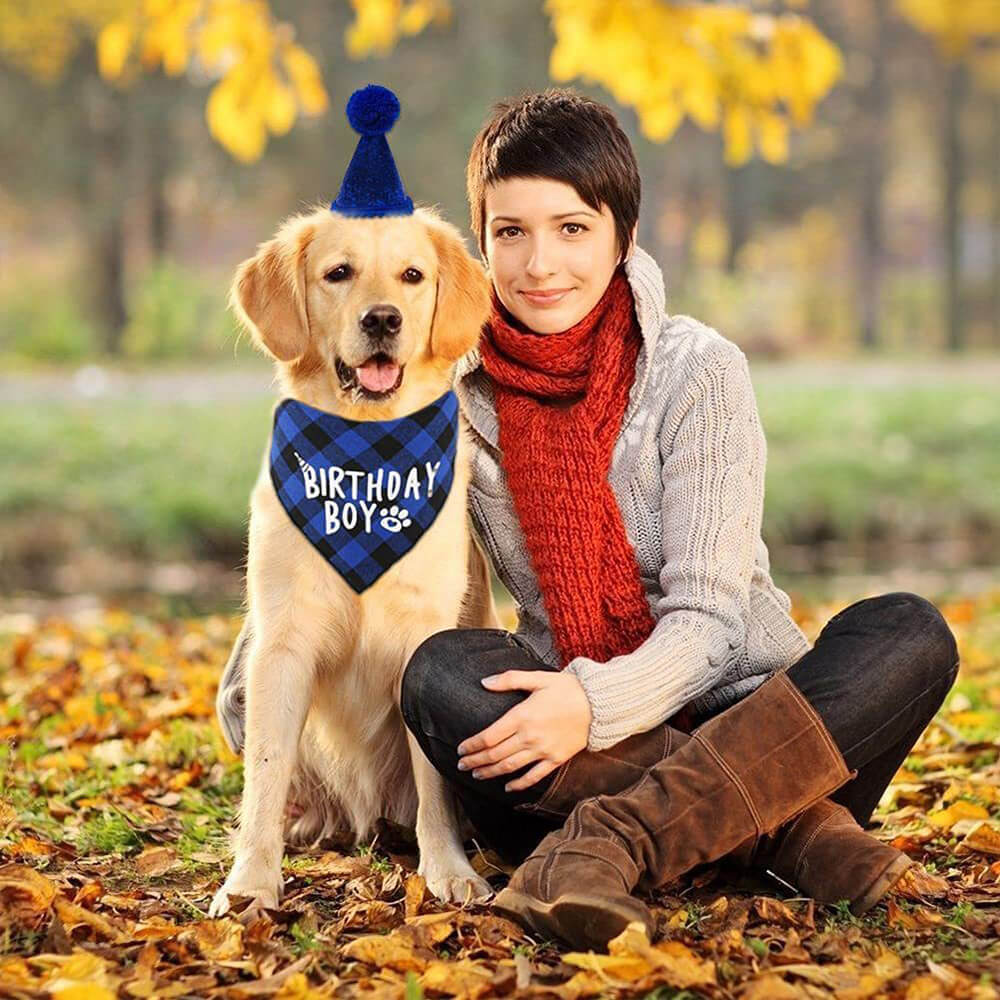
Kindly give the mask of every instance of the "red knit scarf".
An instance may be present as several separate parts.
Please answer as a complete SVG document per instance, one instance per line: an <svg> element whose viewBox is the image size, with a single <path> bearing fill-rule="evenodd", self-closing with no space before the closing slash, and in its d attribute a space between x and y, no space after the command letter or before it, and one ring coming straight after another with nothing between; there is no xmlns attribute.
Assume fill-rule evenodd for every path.
<svg viewBox="0 0 1000 1000"><path fill-rule="evenodd" d="M601 662L635 649L647 638L655 625L639 578L635 555L608 479L612 451L621 427L641 343L632 294L621 266L599 302L579 323L560 333L539 335L517 323L494 296L494 310L481 344L482 363L494 382L502 462L563 667L577 655ZM552 400L572 401L560 407Z"/></svg>

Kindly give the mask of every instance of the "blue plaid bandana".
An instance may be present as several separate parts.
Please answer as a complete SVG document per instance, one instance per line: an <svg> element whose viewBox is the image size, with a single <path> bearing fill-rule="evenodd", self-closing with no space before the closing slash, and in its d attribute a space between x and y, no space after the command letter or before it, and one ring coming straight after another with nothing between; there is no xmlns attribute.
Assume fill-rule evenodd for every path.
<svg viewBox="0 0 1000 1000"><path fill-rule="evenodd" d="M293 399L285 399L276 407L270 452L270 472L275 491L287 514L312 544L357 593L361 593L415 546L445 504L453 481L458 425L458 403L451 389L433 403L407 416L387 421L358 421L341 418Z"/></svg>

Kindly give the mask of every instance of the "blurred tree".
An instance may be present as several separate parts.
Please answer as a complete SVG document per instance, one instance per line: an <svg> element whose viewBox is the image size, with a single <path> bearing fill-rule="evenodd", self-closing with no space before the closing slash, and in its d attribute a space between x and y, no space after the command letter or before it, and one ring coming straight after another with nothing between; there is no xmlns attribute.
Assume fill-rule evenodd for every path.
<svg viewBox="0 0 1000 1000"><path fill-rule="evenodd" d="M946 342L949 349L957 352L965 346L965 314L962 287L961 195L967 167L961 132L962 119L968 96L970 71L988 86L998 87L997 66L1000 42L1000 2L990 0L896 0L896 8L908 22L934 40L942 63L944 101L941 107L940 150L943 178L942 222L945 251L945 312ZM998 234L994 230L994 280L999 279L996 244ZM1000 192L994 191L994 199L1000 198Z"/></svg>
<svg viewBox="0 0 1000 1000"><path fill-rule="evenodd" d="M275 15L268 0L74 0L68 2L13 0L0 7L0 59L55 85L80 47L95 42L99 76L114 85L99 94L87 79L93 113L87 117L93 154L90 211L102 317L109 351L116 352L125 320L122 184L130 144L143 149L149 239L155 256L164 252L170 223L165 191L174 152L169 111L146 86L152 72L212 84L204 112L212 137L239 162L258 161L272 136L286 135L300 115L319 115L329 104L318 62L296 39L296 27ZM577 78L606 87L622 104L635 108L642 133L657 143L669 139L686 115L703 128L723 133L726 162L735 167L747 162L756 150L774 164L787 158L789 128L805 125L841 71L840 53L804 15L761 0L755 11L707 2L680 4L659 0L545 1L542 5L555 38L549 61L549 74L559 82ZM430 25L447 23L453 14L450 0L348 0L353 19L343 31L343 47L354 60L391 52L401 37L417 35ZM313 3L293 7L297 23L315 15ZM144 102L141 120L133 113L136 100ZM733 260L743 237L738 230L731 254ZM804 7L804 0L787 0L786 7Z"/></svg>
<svg viewBox="0 0 1000 1000"><path fill-rule="evenodd" d="M622 104L636 109L643 132L654 141L668 140L686 114L706 130L722 129L728 163L745 164L756 148L765 159L776 163L786 159L789 127L806 125L841 71L838 49L805 17L793 10L774 13L725 4L669 2L665 0L544 0L556 38L550 59L550 75L559 82L579 78L601 84ZM248 162L262 155L269 134L284 135L300 114L318 114L327 107L327 96L314 58L295 41L294 27L273 17L268 0L149 0L141 6L122 0L74 0L69 5L33 4L18 0L0 25L1 49L38 74L55 77L73 44L72 26L82 24L97 30L98 65L104 78L126 85L140 73L161 67L169 75L181 75L193 65L217 81L207 101L207 120L215 138L236 157ZM451 18L450 0L349 0L356 16L343 38L348 55L357 59L389 52L402 35L413 35ZM44 32L61 40L47 45L44 59L33 53L24 37L44 33L36 19L45 18Z"/></svg>

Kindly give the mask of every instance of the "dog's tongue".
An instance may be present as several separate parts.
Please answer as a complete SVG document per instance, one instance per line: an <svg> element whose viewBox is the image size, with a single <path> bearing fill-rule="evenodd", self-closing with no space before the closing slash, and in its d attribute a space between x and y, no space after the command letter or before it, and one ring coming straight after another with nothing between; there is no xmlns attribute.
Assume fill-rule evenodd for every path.
<svg viewBox="0 0 1000 1000"><path fill-rule="evenodd" d="M397 363L384 359L372 358L356 369L358 378L362 386L369 391L378 392L386 391L394 386L399 375L400 367Z"/></svg>

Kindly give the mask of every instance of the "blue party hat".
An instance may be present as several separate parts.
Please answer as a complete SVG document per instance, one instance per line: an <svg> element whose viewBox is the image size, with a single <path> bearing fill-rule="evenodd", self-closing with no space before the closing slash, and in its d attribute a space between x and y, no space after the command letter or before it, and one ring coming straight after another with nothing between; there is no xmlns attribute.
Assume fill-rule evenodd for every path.
<svg viewBox="0 0 1000 1000"><path fill-rule="evenodd" d="M396 95L385 87L369 85L354 92L347 103L346 113L351 126L361 136L336 198L330 205L332 211L355 217L372 217L413 214L413 202L405 192L385 136L399 117L400 105Z"/></svg>

